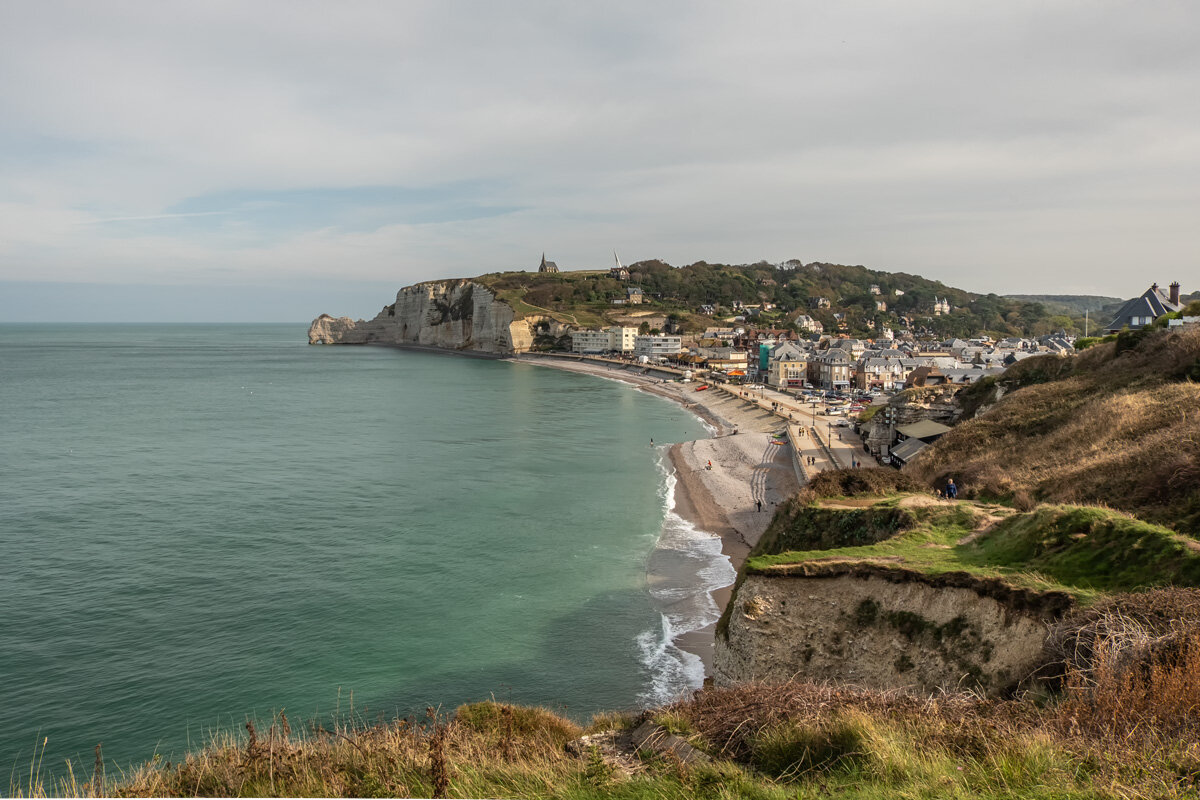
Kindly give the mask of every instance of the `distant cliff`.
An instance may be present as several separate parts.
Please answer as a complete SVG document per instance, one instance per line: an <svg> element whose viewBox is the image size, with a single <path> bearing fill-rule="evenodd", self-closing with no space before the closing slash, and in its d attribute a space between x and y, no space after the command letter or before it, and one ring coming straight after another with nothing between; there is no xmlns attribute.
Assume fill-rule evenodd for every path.
<svg viewBox="0 0 1200 800"><path fill-rule="evenodd" d="M490 288L471 280L450 280L424 283L404 288L398 292L394 303L384 308L374 319L367 321L323 314L312 322L309 331L309 344L366 344L417 345L451 350L505 355L524 352L530 349L537 333L562 334L563 324L547 317L529 316L518 319L512 307L497 298Z"/></svg>

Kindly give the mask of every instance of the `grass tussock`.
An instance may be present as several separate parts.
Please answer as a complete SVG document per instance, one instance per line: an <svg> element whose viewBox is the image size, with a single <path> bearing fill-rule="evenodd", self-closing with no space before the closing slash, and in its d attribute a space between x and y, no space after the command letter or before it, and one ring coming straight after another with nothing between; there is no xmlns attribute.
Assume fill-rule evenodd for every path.
<svg viewBox="0 0 1200 800"><path fill-rule="evenodd" d="M812 503L822 499L838 497L849 498L863 496L884 496L899 493L925 493L929 491L927 485L908 475L892 469L875 467L871 468L828 470L817 473L794 498L801 504Z"/></svg>
<svg viewBox="0 0 1200 800"><path fill-rule="evenodd" d="M1200 329L1178 331L1154 330L1092 347L1071 358L1031 358L1016 364L995 382L1008 393L979 416L961 424L929 448L904 471L927 485L940 485L950 476L960 485L960 497L1000 498L1027 509L1037 502L1105 504L1181 531L1200 531ZM972 398L976 406L984 405L981 398Z"/></svg>

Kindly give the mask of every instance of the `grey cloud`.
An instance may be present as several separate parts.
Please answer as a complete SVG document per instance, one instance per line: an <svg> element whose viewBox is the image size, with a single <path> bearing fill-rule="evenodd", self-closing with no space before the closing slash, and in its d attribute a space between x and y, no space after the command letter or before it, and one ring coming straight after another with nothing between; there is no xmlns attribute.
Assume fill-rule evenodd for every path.
<svg viewBox="0 0 1200 800"><path fill-rule="evenodd" d="M0 109L19 152L7 158L0 199L19 206L0 235L5 261L70 274L80 253L91 253L92 271L111 281L186 270L213 258L228 259L247 275L318 275L330 261L355 261L363 276L413 280L517 266L524 250L557 246L560 263L585 267L616 245L624 256L741 261L793 257L854 262L927 274L970 289L1002 291L1004 279L1044 282L1047 291L1083 284L1105 293L1129 294L1143 282L1144 271L1129 275L1129 253L1167 265L1196 250L1194 187L1200 175L1200 57L1192 40L1200 15L1196 4L914 3L316 3L60 3L0 4ZM85 220L162 216L191 196L388 185L430 189L458 184L479 187L459 202L524 210L502 218L277 232L116 240Z"/></svg>

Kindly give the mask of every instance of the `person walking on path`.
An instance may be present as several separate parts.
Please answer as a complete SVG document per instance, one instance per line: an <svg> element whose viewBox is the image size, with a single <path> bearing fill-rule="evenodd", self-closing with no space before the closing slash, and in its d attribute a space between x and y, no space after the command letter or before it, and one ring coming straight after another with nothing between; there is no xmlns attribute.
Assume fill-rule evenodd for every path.
<svg viewBox="0 0 1200 800"><path fill-rule="evenodd" d="M958 491L958 488L955 484L952 478L948 480L946 488L946 496L950 499L956 499Z"/></svg>

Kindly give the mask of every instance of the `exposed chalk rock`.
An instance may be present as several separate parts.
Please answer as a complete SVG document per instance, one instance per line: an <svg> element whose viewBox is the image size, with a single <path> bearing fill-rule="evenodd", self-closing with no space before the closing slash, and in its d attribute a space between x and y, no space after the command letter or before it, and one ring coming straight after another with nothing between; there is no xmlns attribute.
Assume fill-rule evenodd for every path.
<svg viewBox="0 0 1200 800"><path fill-rule="evenodd" d="M490 289L471 280L432 281L403 288L398 292L394 303L384 308L374 319L354 321L346 317L337 318L324 314L314 320L309 329L309 344L370 344L417 345L451 350L506 355L528 351L533 344L536 331L559 336L569 327L547 317L532 316L518 319L512 307L498 299Z"/></svg>

